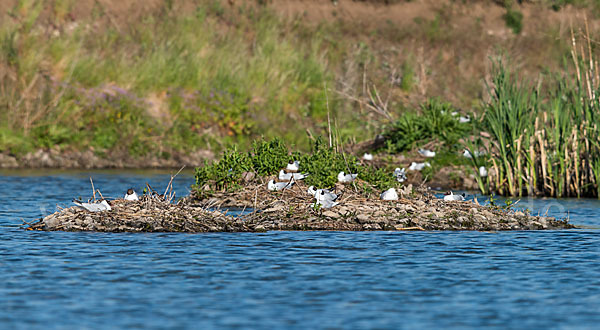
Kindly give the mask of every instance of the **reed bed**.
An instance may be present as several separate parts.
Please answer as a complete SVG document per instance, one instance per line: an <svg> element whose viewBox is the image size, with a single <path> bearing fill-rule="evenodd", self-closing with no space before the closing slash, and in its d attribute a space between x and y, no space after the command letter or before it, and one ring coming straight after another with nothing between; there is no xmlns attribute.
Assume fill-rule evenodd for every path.
<svg viewBox="0 0 600 330"><path fill-rule="evenodd" d="M600 146L598 142L600 121L598 96L600 79L597 60L594 55L586 20L585 31L572 32L571 59L573 72L555 76L543 91L541 79L535 83L519 80L518 76L507 70L501 60L494 63L494 75L489 89L490 101L486 104L483 122L489 137L467 145L472 152L483 149L487 151L485 155L473 158L472 162L475 167L484 166L490 168L488 177L479 177L480 188L485 193L493 192L509 196L599 197L600 161Z"/></svg>

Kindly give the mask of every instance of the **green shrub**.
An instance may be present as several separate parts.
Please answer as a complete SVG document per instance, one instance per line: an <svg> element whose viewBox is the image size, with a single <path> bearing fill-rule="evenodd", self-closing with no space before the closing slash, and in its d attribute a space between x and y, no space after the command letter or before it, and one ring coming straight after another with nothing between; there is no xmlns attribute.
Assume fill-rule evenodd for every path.
<svg viewBox="0 0 600 330"><path fill-rule="evenodd" d="M207 163L196 169L196 188L201 189L207 185L213 190L225 190L239 188L243 182L242 173L247 172L254 172L262 176L277 175L280 170L284 168L289 160L300 160L300 172L309 174L304 183L318 187L332 187L337 181L338 172L355 173L359 174L359 178L379 189L385 189L399 185L391 171L360 165L356 157L352 155L340 153L331 148L319 137L312 145L311 152L304 154L295 152L290 154L287 147L283 141L277 138L269 141L258 140L253 143L252 151L247 153L239 152L236 146L225 150L221 159L211 164Z"/></svg>
<svg viewBox="0 0 600 330"><path fill-rule="evenodd" d="M259 175L264 176L276 173L281 169L284 168L290 159L286 145L281 139L277 138L270 141L266 141L263 139L254 141L252 144L252 152L251 157L253 168Z"/></svg>
<svg viewBox="0 0 600 330"><path fill-rule="evenodd" d="M411 112L406 113L392 124L392 127L385 132L386 144L387 151L391 153L397 153L414 149L417 143L426 143L436 139L443 142L450 148L454 148L459 139L463 137L474 128L472 123L460 123L457 117L451 114L457 110L449 103L442 102L436 99L429 99L421 108L421 113Z"/></svg>

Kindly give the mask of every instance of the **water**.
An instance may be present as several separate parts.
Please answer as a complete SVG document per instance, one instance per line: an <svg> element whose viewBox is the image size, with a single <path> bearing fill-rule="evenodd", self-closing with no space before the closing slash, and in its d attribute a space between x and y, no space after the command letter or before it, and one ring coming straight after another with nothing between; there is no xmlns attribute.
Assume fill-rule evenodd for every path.
<svg viewBox="0 0 600 330"><path fill-rule="evenodd" d="M585 225L585 229L545 232L302 232L175 234L28 232L20 230L21 218L29 220L55 210L56 204L68 206L72 197L90 195L89 172L28 173L5 172L0 178L0 323L5 329L138 328L402 328L595 328L600 321L600 258L599 202L595 200L522 200L518 205L539 212L562 216L569 214L574 224ZM157 172L135 172L118 174L110 171L92 173L96 187L109 196L120 197L129 186L139 191L146 181L156 188L165 186L170 176ZM175 189L183 196L193 180L190 172L175 179Z"/></svg>

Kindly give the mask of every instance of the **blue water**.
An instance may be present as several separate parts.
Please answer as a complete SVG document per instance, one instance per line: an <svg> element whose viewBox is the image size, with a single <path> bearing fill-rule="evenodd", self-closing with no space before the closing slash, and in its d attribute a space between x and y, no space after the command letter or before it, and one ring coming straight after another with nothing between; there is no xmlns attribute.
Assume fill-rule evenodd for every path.
<svg viewBox="0 0 600 330"><path fill-rule="evenodd" d="M354 328L596 328L600 322L600 202L593 200L570 200L536 199L519 201L519 206L554 216L570 216L572 222L586 228L566 231L528 232L298 232L179 234L157 233L150 234L106 233L30 232L20 230L21 218L28 221L55 210L57 205L68 206L74 196L90 197L89 175L105 196L120 197L129 186L140 191L146 181L156 188L164 187L169 179L168 174L156 172L109 172L56 172L50 173L4 172L0 179L0 322L2 329L159 328L259 328L263 329ZM190 172L176 178L175 189L184 196L193 180Z"/></svg>

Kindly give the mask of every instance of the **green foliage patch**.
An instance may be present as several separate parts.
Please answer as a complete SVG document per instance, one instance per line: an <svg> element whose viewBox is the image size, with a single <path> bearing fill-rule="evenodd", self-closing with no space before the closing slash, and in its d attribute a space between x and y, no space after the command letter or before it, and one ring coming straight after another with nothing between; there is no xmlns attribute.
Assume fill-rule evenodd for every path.
<svg viewBox="0 0 600 330"><path fill-rule="evenodd" d="M409 112L404 114L397 120L392 125L384 134L386 140L385 147L388 153L398 153L414 149L418 143L423 144L437 139L450 148L454 148L458 141L473 130L473 123L460 123L457 116L451 114L457 111L450 103L442 102L437 99L429 99L421 108L421 113L413 112Z"/></svg>
<svg viewBox="0 0 600 330"><path fill-rule="evenodd" d="M197 168L195 176L197 188L201 191L207 185L212 190L218 191L240 188L243 184L243 175L247 172L253 172L261 176L277 175L280 170L284 168L290 160L300 160L300 172L309 174L305 180L306 184L321 188L330 187L336 184L338 173L342 171L346 173L357 173L359 178L378 189L385 189L399 185L391 173L383 169L377 169L371 166L362 165L355 156L338 152L334 148L330 148L320 137L313 142L310 153L289 152L287 147L281 139L277 138L268 141L263 139L254 141L251 152L239 152L236 146L225 150L221 159L212 163L206 163L201 167Z"/></svg>

